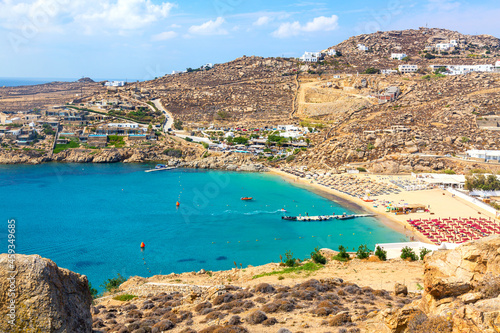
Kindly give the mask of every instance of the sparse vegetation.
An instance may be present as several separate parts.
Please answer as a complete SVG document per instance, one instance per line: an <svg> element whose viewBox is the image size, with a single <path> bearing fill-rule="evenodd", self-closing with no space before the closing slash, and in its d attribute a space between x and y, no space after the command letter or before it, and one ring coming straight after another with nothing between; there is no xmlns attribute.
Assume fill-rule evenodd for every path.
<svg viewBox="0 0 500 333"><path fill-rule="evenodd" d="M269 272L253 276L252 279L255 279L266 276L280 275L294 273L303 272L301 271L312 272L317 271L323 267L323 265L314 263L315 262L308 262L303 265L299 266L292 267L288 267L282 270Z"/></svg>
<svg viewBox="0 0 500 333"><path fill-rule="evenodd" d="M129 294L121 294L123 295L118 295L112 298L115 300L121 301L126 302L124 301L129 301L137 297L137 296Z"/></svg>
<svg viewBox="0 0 500 333"><path fill-rule="evenodd" d="M357 251L356 255L358 259L367 259L370 255L371 251L368 248L366 244L364 245L360 245Z"/></svg>
<svg viewBox="0 0 500 333"><path fill-rule="evenodd" d="M383 250L380 246L377 246L375 253L375 257L376 256L382 261L386 261L387 259L387 251Z"/></svg>
<svg viewBox="0 0 500 333"><path fill-rule="evenodd" d="M317 246L311 254L311 257L314 263L319 264L325 265L326 263L326 259L320 252L318 247Z"/></svg>
<svg viewBox="0 0 500 333"><path fill-rule="evenodd" d="M120 285L126 281L126 280L122 275L118 273L117 276L117 277L106 280L101 286L103 288L107 291L110 292L114 292Z"/></svg>
<svg viewBox="0 0 500 333"><path fill-rule="evenodd" d="M432 252L432 251L426 248L421 248L420 251L419 255L420 259L420 260L424 260L424 258L427 254Z"/></svg>
<svg viewBox="0 0 500 333"><path fill-rule="evenodd" d="M412 260L410 261L414 261L418 260L418 258L414 251L414 250L409 247L404 247L401 251L401 257L403 260L408 259Z"/></svg>
<svg viewBox="0 0 500 333"><path fill-rule="evenodd" d="M343 246L341 245L337 248L339 249L339 253L331 258L334 260L343 261L347 261L350 259L350 255L347 253L347 249Z"/></svg>

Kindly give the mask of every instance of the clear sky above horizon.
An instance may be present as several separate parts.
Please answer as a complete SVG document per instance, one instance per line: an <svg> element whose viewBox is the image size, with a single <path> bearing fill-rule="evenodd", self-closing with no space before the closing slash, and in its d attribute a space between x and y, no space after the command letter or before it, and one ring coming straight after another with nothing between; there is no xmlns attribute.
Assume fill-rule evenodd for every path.
<svg viewBox="0 0 500 333"><path fill-rule="evenodd" d="M70 78L90 77L146 80L189 67L195 68L206 63L220 63L230 61L243 55L299 57L304 51L316 51L328 48L352 36L382 30L416 29L423 26L451 29L466 34L488 34L500 37L500 26L497 21L500 16L500 4L494 0L474 1L448 0L319 1L295 0L208 0L162 1L158 0L0 0L0 77L47 77Z"/></svg>

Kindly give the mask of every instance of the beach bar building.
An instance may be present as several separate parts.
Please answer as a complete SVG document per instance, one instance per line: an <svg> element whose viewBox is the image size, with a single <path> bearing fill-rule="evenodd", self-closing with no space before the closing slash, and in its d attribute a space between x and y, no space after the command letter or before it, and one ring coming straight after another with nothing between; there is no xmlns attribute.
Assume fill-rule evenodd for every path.
<svg viewBox="0 0 500 333"><path fill-rule="evenodd" d="M413 177L422 182L426 184L430 187L434 186L435 187L448 188L463 189L465 185L465 179L466 181L465 175L442 174L426 173L420 173L418 174L412 173L412 177Z"/></svg>

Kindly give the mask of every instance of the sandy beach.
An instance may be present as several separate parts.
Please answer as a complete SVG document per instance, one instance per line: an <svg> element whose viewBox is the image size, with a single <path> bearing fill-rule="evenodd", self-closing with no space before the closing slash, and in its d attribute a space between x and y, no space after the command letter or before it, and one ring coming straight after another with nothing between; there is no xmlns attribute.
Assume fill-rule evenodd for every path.
<svg viewBox="0 0 500 333"><path fill-rule="evenodd" d="M326 186L319 184L317 180L301 178L278 169L271 169L270 173L278 175L282 177L291 184L305 188L334 201L338 202L349 208L375 214L378 219L388 227L405 235L409 241L413 236L415 241L419 241L433 244L425 236L408 224L407 220L412 219L428 219L461 218L467 217L495 219L493 215L466 201L454 196L450 193L441 189L434 189L411 191L401 190L401 193L393 193L370 197L376 202L367 202ZM429 208L430 211L425 213L414 213L402 215L386 212L384 206L378 204L383 201L389 201L398 203L419 204ZM349 176L355 179L354 177L359 177L374 183L388 183L391 178L403 180L412 178L410 176L398 175L386 175L354 174ZM330 177L340 177L340 175L333 175Z"/></svg>

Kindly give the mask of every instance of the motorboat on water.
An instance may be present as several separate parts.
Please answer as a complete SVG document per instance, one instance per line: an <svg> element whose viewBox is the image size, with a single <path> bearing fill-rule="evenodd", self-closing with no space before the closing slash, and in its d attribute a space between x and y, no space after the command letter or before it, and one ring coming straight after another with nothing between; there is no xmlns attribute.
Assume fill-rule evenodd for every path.
<svg viewBox="0 0 500 333"><path fill-rule="evenodd" d="M348 215L345 213L343 213L343 214L336 217L339 220L346 220L355 218L355 215Z"/></svg>
<svg viewBox="0 0 500 333"><path fill-rule="evenodd" d="M246 201L254 200L253 199L253 197L242 197L241 200Z"/></svg>
<svg viewBox="0 0 500 333"><path fill-rule="evenodd" d="M295 221L297 220L297 217L291 216L282 216L283 221L284 220Z"/></svg>
<svg viewBox="0 0 500 333"><path fill-rule="evenodd" d="M283 208L278 211L282 212L287 212L287 210Z"/></svg>

